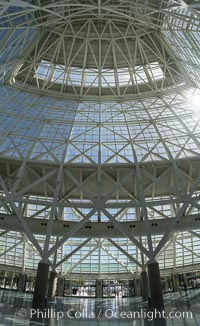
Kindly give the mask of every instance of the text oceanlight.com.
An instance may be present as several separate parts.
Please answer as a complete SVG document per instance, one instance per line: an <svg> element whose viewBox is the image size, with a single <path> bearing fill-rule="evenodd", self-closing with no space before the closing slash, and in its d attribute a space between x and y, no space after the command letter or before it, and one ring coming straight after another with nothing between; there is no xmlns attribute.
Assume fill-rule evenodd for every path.
<svg viewBox="0 0 200 326"><path fill-rule="evenodd" d="M101 309L95 312L82 309L84 310L79 311L72 308L66 311L58 311L55 309L46 309L42 310L38 309L29 309L31 310L21 308L16 315L20 318L24 318L49 319L61 320L62 319L97 319L101 318L108 319L146 319L150 321L163 318L168 319L179 319L183 318L186 319L190 319L194 317L191 311L175 311L175 310L167 312L163 311L159 311L156 309L150 311L146 309L142 309L135 311L118 311L110 309L103 310Z"/></svg>

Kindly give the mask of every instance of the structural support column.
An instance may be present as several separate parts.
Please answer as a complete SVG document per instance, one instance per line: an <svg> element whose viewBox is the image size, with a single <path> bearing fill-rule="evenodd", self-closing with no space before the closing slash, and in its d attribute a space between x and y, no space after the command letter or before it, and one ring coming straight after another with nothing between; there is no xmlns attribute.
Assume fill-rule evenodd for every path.
<svg viewBox="0 0 200 326"><path fill-rule="evenodd" d="M135 296L140 296L141 294L141 288L140 279L139 278L135 278Z"/></svg>
<svg viewBox="0 0 200 326"><path fill-rule="evenodd" d="M25 290L26 279L27 275L25 274L20 274L19 277L18 285L17 290L19 292L24 292Z"/></svg>
<svg viewBox="0 0 200 326"><path fill-rule="evenodd" d="M129 280L129 295L130 297L134 297L135 295L135 291L134 280Z"/></svg>
<svg viewBox="0 0 200 326"><path fill-rule="evenodd" d="M102 298L103 296L103 281L101 280L96 280L96 298Z"/></svg>
<svg viewBox="0 0 200 326"><path fill-rule="evenodd" d="M173 290L174 292L178 292L179 290L179 286L178 275L176 274L172 274L172 278Z"/></svg>
<svg viewBox="0 0 200 326"><path fill-rule="evenodd" d="M64 296L65 281L65 279L61 277L58 278L57 291L57 295L61 297Z"/></svg>
<svg viewBox="0 0 200 326"><path fill-rule="evenodd" d="M183 273L183 280L187 287L188 287L188 280L186 274L187 273Z"/></svg>
<svg viewBox="0 0 200 326"><path fill-rule="evenodd" d="M168 279L165 275L164 279L165 285L165 291L168 292L169 292L169 288Z"/></svg>
<svg viewBox="0 0 200 326"><path fill-rule="evenodd" d="M65 280L64 285L64 290L66 290L67 297L68 296L72 296L72 281L70 280Z"/></svg>
<svg viewBox="0 0 200 326"><path fill-rule="evenodd" d="M148 300L149 292L148 277L146 270L142 270L141 273L141 283L142 295L143 301L147 301Z"/></svg>
<svg viewBox="0 0 200 326"><path fill-rule="evenodd" d="M50 274L49 282L48 291L48 300L52 301L53 300L54 300L56 292L57 284L57 272L55 271L51 271Z"/></svg>
<svg viewBox="0 0 200 326"><path fill-rule="evenodd" d="M49 264L46 262L41 261L40 263L39 261L37 272L34 291L32 307L35 309L39 308L41 309L45 308L45 300L47 291L48 279L49 268Z"/></svg>
<svg viewBox="0 0 200 326"><path fill-rule="evenodd" d="M162 289L161 282L159 267L159 265L157 261L153 260L147 263L148 270L149 286L151 302L151 306L150 308L159 310L160 311L164 310L164 305Z"/></svg>

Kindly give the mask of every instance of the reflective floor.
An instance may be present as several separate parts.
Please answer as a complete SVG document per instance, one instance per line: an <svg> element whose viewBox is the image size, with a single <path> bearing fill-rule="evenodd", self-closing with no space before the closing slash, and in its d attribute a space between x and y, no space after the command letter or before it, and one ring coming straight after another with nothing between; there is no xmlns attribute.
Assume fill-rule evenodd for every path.
<svg viewBox="0 0 200 326"><path fill-rule="evenodd" d="M188 296L183 293L172 293L164 295L165 307L165 318L160 318L159 312L155 312L156 318L152 321L153 312L148 311L147 304L142 302L141 297L133 298L119 298L105 299L83 298L56 298L55 302L49 303L46 309L42 311L31 309L32 295L6 290L0 291L0 326L4 325L8 326L15 325L28 325L32 326L41 325L60 326L64 325L75 326L81 325L82 326L90 325L94 326L98 325L103 326L123 326L156 325L160 326L165 325L174 325L195 326L200 325L200 289L188 290Z"/></svg>

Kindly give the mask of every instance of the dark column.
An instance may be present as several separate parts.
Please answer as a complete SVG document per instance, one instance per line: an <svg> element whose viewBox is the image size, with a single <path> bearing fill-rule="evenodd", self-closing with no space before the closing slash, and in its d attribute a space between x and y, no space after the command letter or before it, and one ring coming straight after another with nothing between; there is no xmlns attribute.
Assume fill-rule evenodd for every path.
<svg viewBox="0 0 200 326"><path fill-rule="evenodd" d="M160 275L159 266L158 262L154 261L149 261L147 264L148 270L149 286L151 301L151 308L159 310L159 311L164 310L164 304L162 291L161 280Z"/></svg>
<svg viewBox="0 0 200 326"><path fill-rule="evenodd" d="M164 279L165 287L165 291L168 292L169 292L169 288L168 279L165 275Z"/></svg>
<svg viewBox="0 0 200 326"><path fill-rule="evenodd" d="M48 300L54 300L57 286L57 272L55 271L51 271L50 274L49 282L48 291Z"/></svg>
<svg viewBox="0 0 200 326"><path fill-rule="evenodd" d="M148 277L147 272L144 270L142 270L141 273L141 281L142 295L143 301L147 301L148 299L149 292Z"/></svg>
<svg viewBox="0 0 200 326"><path fill-rule="evenodd" d="M178 292L179 291L179 287L178 276L177 274L172 274L172 278L173 290L174 292Z"/></svg>
<svg viewBox="0 0 200 326"><path fill-rule="evenodd" d="M47 289L48 282L49 264L46 262L41 262L43 261L39 262L37 272L34 291L32 307L35 309L39 308L41 309L45 308L45 301Z"/></svg>
<svg viewBox="0 0 200 326"><path fill-rule="evenodd" d="M57 291L57 295L61 297L64 296L65 279L61 277L59 277L58 280Z"/></svg>
<svg viewBox="0 0 200 326"><path fill-rule="evenodd" d="M130 297L134 297L135 295L135 285L134 280L129 280L129 295Z"/></svg>
<svg viewBox="0 0 200 326"><path fill-rule="evenodd" d="M183 278L184 282L188 288L188 280L186 274L187 273L183 273Z"/></svg>
<svg viewBox="0 0 200 326"><path fill-rule="evenodd" d="M72 281L70 280L65 280L64 286L64 290L66 291L67 296L72 296Z"/></svg>
<svg viewBox="0 0 200 326"><path fill-rule="evenodd" d="M101 280L96 280L96 298L102 298L103 296L103 281Z"/></svg>
<svg viewBox="0 0 200 326"><path fill-rule="evenodd" d="M25 274L21 274L20 273L19 278L17 289L18 292L24 292L25 290L26 279L27 275Z"/></svg>
<svg viewBox="0 0 200 326"><path fill-rule="evenodd" d="M135 278L135 296L140 296L141 294L141 288L140 279L139 278Z"/></svg>

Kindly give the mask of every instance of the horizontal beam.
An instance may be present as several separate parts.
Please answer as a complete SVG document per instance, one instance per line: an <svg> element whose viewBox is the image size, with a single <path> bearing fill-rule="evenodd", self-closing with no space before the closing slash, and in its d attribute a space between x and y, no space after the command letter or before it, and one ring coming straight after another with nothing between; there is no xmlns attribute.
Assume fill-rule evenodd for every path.
<svg viewBox="0 0 200 326"><path fill-rule="evenodd" d="M120 228L117 228L110 222L86 222L84 226L79 229L73 236L81 238L125 238L124 233L120 231ZM200 218L198 214L193 215L183 216L178 222L174 228L174 232L188 231L192 231L196 229L200 228ZM53 220L52 236L66 237L71 231L79 222L73 222L57 220ZM0 213L1 225L1 229L11 231L24 232L23 228L16 216ZM164 234L173 221L174 218L165 218L163 219L156 219L150 220L150 231L151 235L159 235ZM46 235L48 223L48 219L40 219L36 218L24 217L25 220L34 235L35 234ZM121 223L125 229L135 237L145 236L146 234L144 221L128 221L126 222L119 222L119 227Z"/></svg>

